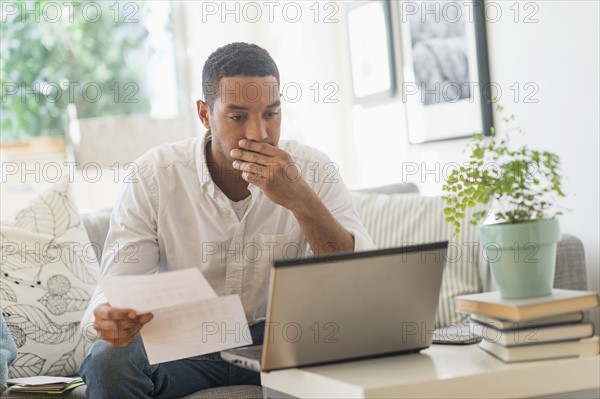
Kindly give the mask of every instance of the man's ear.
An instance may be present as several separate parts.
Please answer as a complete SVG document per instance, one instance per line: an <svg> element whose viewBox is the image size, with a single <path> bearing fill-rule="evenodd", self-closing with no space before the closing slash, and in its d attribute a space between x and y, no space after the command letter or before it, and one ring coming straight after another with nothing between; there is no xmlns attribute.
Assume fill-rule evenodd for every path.
<svg viewBox="0 0 600 399"><path fill-rule="evenodd" d="M210 113L208 104L205 102L201 100L197 100L196 105L197 103L197 112L200 120L206 129L210 130L210 122L209 113Z"/></svg>

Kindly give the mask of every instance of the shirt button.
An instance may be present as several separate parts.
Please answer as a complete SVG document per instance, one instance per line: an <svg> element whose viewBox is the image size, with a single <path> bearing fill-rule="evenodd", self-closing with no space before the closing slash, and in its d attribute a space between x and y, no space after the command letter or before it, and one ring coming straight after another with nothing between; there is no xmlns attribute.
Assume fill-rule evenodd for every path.
<svg viewBox="0 0 600 399"><path fill-rule="evenodd" d="M234 295L238 293L236 290L231 290L230 293L232 295Z"/></svg>
<svg viewBox="0 0 600 399"><path fill-rule="evenodd" d="M226 216L230 216L231 215L231 211L227 210L225 210L224 213Z"/></svg>

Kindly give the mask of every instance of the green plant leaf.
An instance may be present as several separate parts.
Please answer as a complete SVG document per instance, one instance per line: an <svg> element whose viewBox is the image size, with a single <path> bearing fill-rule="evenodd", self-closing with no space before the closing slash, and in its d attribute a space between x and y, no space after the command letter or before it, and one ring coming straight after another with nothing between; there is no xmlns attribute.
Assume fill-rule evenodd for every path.
<svg viewBox="0 0 600 399"><path fill-rule="evenodd" d="M443 187L445 193L453 194L445 198L447 221L453 224L455 232L460 231L460 226L467 210L496 198L508 210L495 212L494 219L516 223L544 217L552 217L560 213L551 211L555 198L564 196L559 158L556 154L546 151L531 150L526 145L515 149L509 147L511 133L522 133L521 129L512 125L516 119L514 115L502 118L508 123L505 137L499 137L496 130L492 127L490 138L475 134L467 147L470 151L466 165L452 171ZM469 223L475 223L485 217L485 212L475 212ZM496 110L502 115L503 107L496 103Z"/></svg>

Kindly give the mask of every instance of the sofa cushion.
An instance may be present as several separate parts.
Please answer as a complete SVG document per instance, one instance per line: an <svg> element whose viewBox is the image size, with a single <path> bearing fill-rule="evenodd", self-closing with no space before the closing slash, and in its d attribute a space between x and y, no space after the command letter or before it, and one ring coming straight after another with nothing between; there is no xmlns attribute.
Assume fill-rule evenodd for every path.
<svg viewBox="0 0 600 399"><path fill-rule="evenodd" d="M93 245L98 262L101 260L105 242L108 232L111 213L111 209L103 209L92 212L84 213L80 214L81 221L82 221L88 235L90 241Z"/></svg>
<svg viewBox="0 0 600 399"><path fill-rule="evenodd" d="M263 399L261 386L246 385L241 386L234 386L213 388L196 392L185 397L182 399ZM13 392L9 390L0 396L1 399L38 399L47 398L50 396L45 394ZM86 389L85 385L78 387L59 396L71 399L84 399L87 397L85 393Z"/></svg>
<svg viewBox="0 0 600 399"><path fill-rule="evenodd" d="M242 385L238 386L234 386L213 388L200 391L182 398L184 399L263 399L263 394L262 387L250 385Z"/></svg>
<svg viewBox="0 0 600 399"><path fill-rule="evenodd" d="M436 322L441 326L447 326L453 323L461 323L465 321L466 315L455 312L454 297L458 295L480 292L481 287L477 265L479 253L477 229L469 224L465 224L460 234L453 238L453 226L444 221L444 204L441 197L430 197L417 194L380 194L352 192L355 206L365 227L378 248L385 248L449 240L449 246L441 290ZM471 217L472 211L467 213L467 219Z"/></svg>
<svg viewBox="0 0 600 399"><path fill-rule="evenodd" d="M415 183L409 182L404 183L398 183L381 186L375 187L371 187L355 190L355 192L364 193L394 194L398 194L419 193L419 187Z"/></svg>
<svg viewBox="0 0 600 399"><path fill-rule="evenodd" d="M94 289L99 268L93 248L90 244L84 227L81 223L69 190L69 180L65 179L37 197L26 207L8 219L1 222L2 231L0 239L1 253L0 271L2 275L0 286L0 296L2 300L2 309L9 329L17 345L19 354L9 373L11 377L23 377L41 375L67 376L76 374L90 343L85 340L78 329L81 318Z"/></svg>

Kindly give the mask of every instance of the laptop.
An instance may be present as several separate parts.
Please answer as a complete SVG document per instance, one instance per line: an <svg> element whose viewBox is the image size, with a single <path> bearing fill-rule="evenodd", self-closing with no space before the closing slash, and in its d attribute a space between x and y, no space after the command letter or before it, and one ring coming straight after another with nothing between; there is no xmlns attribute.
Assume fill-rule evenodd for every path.
<svg viewBox="0 0 600 399"><path fill-rule="evenodd" d="M266 371L382 356L416 352L431 346L440 289L448 244L448 241L434 243L377 250L338 254L330 256L275 261L271 270L263 345L259 345L222 351L221 358L231 363L255 371Z"/></svg>

